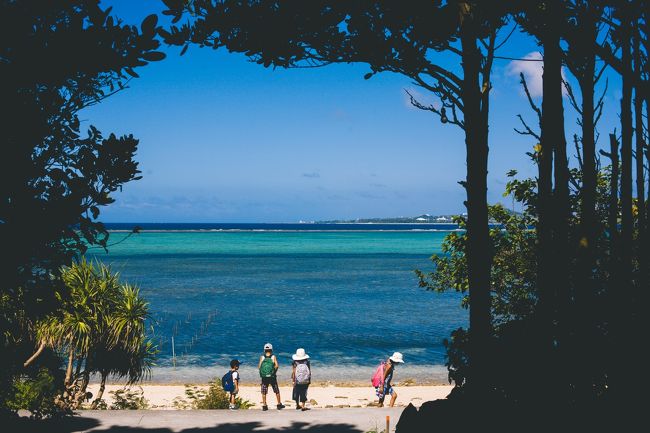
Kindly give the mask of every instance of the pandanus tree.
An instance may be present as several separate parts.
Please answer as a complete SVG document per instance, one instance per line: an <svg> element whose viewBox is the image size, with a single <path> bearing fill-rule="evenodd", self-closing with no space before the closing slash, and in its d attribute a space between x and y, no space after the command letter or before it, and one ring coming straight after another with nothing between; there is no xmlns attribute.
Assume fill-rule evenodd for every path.
<svg viewBox="0 0 650 433"><path fill-rule="evenodd" d="M168 7L164 14L173 16L174 24L186 16L190 22L179 26L174 25L160 32L168 44L183 46L182 54L193 44L244 53L254 61L266 67L313 67L336 63L365 63L371 68L365 79L385 71L402 74L438 101L430 106L411 96L412 105L436 115L443 124L451 124L461 128L465 135L467 175L462 184L467 193L468 271L470 299L471 369L467 382L480 394L490 388L489 348L491 336L490 303L490 283L491 251L488 224L487 187L489 106L492 68L496 50L504 41L497 41L497 32L506 22L509 1L384 1L378 2L356 1L270 1L163 0Z"/></svg>
<svg viewBox="0 0 650 433"><path fill-rule="evenodd" d="M149 317L148 306L136 287L120 283L118 274L112 272L109 267L100 263L94 264L83 259L62 271L63 282L68 290L67 296L61 300L61 309L41 322L38 327L39 352L45 345L65 355L67 360L65 382L67 401L74 407L83 402L91 373L101 374L100 392L92 405L96 406L103 393L107 376L114 375L119 378L126 377L128 383L137 382L148 374L157 350L146 335L146 322Z"/></svg>

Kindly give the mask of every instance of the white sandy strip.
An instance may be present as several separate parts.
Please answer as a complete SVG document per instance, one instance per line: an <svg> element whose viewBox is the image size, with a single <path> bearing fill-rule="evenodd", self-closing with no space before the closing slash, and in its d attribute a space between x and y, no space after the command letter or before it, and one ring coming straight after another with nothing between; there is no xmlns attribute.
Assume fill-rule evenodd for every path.
<svg viewBox="0 0 650 433"><path fill-rule="evenodd" d="M372 387L318 386L312 385L309 389L308 394L309 405L316 408L339 407L365 407L377 400ZM446 398L453 386L394 386L398 396L396 405L405 406L411 403L419 407L423 402L437 399ZM141 387L151 409L178 409L179 407L173 403L175 399L186 399L185 386L181 385L154 385L146 384ZM253 409L261 409L261 396L259 386L241 386L239 395L244 399L254 403ZM293 408L295 404L291 400L292 388L287 386L281 386L280 391L283 403L289 408ZM109 406L112 402L112 396L110 392L123 387L112 384L106 386L104 398ZM276 399L270 388L267 400L270 409L275 409ZM89 391L95 395L99 387L97 383L89 385Z"/></svg>

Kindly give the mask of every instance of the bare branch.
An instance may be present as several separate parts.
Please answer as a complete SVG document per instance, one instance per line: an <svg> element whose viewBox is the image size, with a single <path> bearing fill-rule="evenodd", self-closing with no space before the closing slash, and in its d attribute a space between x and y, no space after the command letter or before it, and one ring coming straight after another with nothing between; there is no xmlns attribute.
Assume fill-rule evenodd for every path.
<svg viewBox="0 0 650 433"><path fill-rule="evenodd" d="M539 134L534 132L528 125L520 114L517 115L517 116L521 122L525 129L524 131L519 130L516 128L514 128L515 132L516 132L521 135L528 135L532 136L538 140L539 141L541 141L541 138Z"/></svg>
<svg viewBox="0 0 650 433"><path fill-rule="evenodd" d="M581 141L577 134L574 134L573 138L574 140L574 145L576 152L576 157L578 161L581 172L583 169L583 161L582 156L580 150L580 141Z"/></svg>
<svg viewBox="0 0 650 433"><path fill-rule="evenodd" d="M433 64L429 64L428 66L424 68L424 71L438 81L442 81L459 96L461 93L461 88L463 84L462 80L456 75L451 72Z"/></svg>
<svg viewBox="0 0 650 433"><path fill-rule="evenodd" d="M606 79L605 86L603 92L597 102L595 106L595 110L594 127L597 125L602 115L604 106L604 98L605 98L608 87L608 79Z"/></svg>
<svg viewBox="0 0 650 433"><path fill-rule="evenodd" d="M580 191L582 189L575 176L570 175L568 179L569 181L575 189L576 191Z"/></svg>
<svg viewBox="0 0 650 433"><path fill-rule="evenodd" d="M541 110L536 104L533 99L531 95L525 78L523 73L520 73L520 83L522 84L523 88L528 100L529 104L533 110L537 113L538 120L541 124L541 117L542 115Z"/></svg>
<svg viewBox="0 0 650 433"><path fill-rule="evenodd" d="M439 110L433 105L425 105L421 103L406 89L404 89L410 99L410 103L415 107L422 110L430 111L439 116L442 123L450 123L458 126L462 129L464 129L464 122L458 119L453 103L449 103L445 104L443 100L443 105ZM446 107L452 108L452 115L451 119L447 117Z"/></svg>
<svg viewBox="0 0 650 433"><path fill-rule="evenodd" d="M601 78L605 70L606 70L608 66L609 65L605 62L599 72L595 75L594 80L594 84L596 84Z"/></svg>
<svg viewBox="0 0 650 433"><path fill-rule="evenodd" d="M579 104L578 103L574 93L572 87L569 82L563 79L562 80L563 84L565 88L567 91L568 98L571 105L582 117L583 113L581 108Z"/></svg>
<svg viewBox="0 0 650 433"><path fill-rule="evenodd" d="M518 26L516 22L515 22L512 28L508 34L504 39L504 40L494 47L494 51L495 51L502 47L509 39L517 28Z"/></svg>
<svg viewBox="0 0 650 433"><path fill-rule="evenodd" d="M449 88L448 83L435 77L434 77L438 82L437 86L425 82L419 75L415 75L411 77L415 82L415 84L423 88L428 90L433 93L437 96L441 98L449 99L454 104L462 111L465 108L459 98L460 93L455 93L456 87Z"/></svg>

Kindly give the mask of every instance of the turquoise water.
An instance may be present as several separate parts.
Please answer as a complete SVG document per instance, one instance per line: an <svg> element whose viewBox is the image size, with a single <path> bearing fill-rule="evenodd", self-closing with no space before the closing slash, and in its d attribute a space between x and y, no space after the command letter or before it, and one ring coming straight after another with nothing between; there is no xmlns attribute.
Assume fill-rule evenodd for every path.
<svg viewBox="0 0 650 433"><path fill-rule="evenodd" d="M290 364L290 355L301 346L311 355L316 378L320 380L367 380L376 364L394 351L403 352L406 363L400 369L403 376L422 381L441 381L445 379L443 340L452 329L467 325L467 312L459 307L460 297L457 293L435 294L418 288L413 269L431 270L430 255L439 251L446 232L430 231L332 231L320 232L286 231L158 231L140 233L111 248L108 254L93 249L95 255L121 273L123 280L137 284L149 302L153 317L154 334L160 353L153 381L203 381L221 374L233 356L244 361L243 376L254 382L257 359L264 344L271 341L282 365ZM111 242L119 241L125 233L112 233ZM280 370L281 380L290 373L288 367ZM177 356L174 367L172 349Z"/></svg>

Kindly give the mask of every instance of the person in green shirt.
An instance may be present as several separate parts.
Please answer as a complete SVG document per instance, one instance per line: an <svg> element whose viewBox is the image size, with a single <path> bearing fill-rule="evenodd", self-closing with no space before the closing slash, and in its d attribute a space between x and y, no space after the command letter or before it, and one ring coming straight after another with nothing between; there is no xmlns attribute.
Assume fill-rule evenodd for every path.
<svg viewBox="0 0 650 433"><path fill-rule="evenodd" d="M264 346L264 353L260 358L258 365L258 367L261 378L262 410L266 411L268 408L266 400L269 385L272 387L277 399L277 409L280 410L285 407L281 401L280 391L277 381L277 370L280 368L276 357L273 353L273 347L271 343L266 343Z"/></svg>

